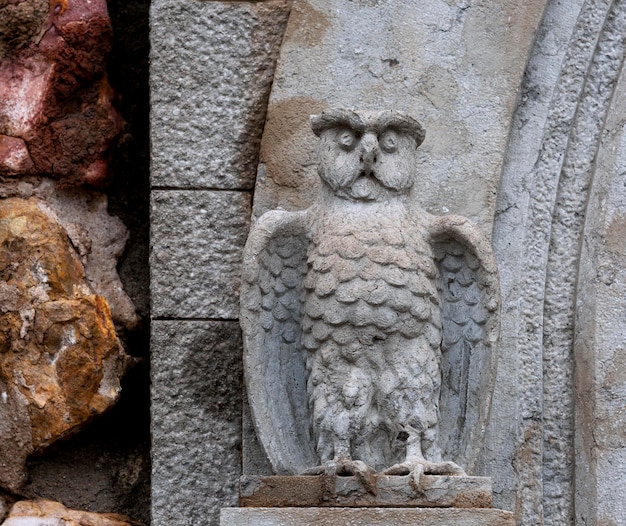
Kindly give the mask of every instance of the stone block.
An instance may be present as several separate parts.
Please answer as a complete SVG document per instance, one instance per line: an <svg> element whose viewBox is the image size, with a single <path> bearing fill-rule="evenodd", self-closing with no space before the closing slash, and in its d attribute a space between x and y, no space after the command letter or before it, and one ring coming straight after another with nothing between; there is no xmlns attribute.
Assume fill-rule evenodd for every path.
<svg viewBox="0 0 626 526"><path fill-rule="evenodd" d="M534 37L534 29L540 21L546 0L527 1L522 10L516 2L493 3L480 1L423 3L419 1L346 2L342 0L294 0L272 87L260 154L261 163L254 206L255 216L280 206L289 209L305 208L316 196L318 186L314 156L315 137L309 129L308 116L329 107L377 110L391 109L402 110L416 117L426 128L426 138L420 150L416 171L419 189L415 196L428 211L438 214L450 212L468 217L486 230L490 229L498 184L511 117L517 101L517 91Z"/></svg>
<svg viewBox="0 0 626 526"><path fill-rule="evenodd" d="M240 481L240 495L239 504L243 507L421 507L492 508L492 500L491 479L483 477L421 475L417 483L412 475L392 476L377 474L375 478L375 493L366 489L356 476L272 476L264 477L243 475Z"/></svg>
<svg viewBox="0 0 626 526"><path fill-rule="evenodd" d="M109 182L108 161L123 128L123 120L114 106L115 95L106 78L107 53L110 49L112 29L105 0L79 1L49 9L39 0L23 5L0 4L0 176L37 175L60 177L67 183L84 183L102 188Z"/></svg>
<svg viewBox="0 0 626 526"><path fill-rule="evenodd" d="M240 474L241 395L241 339L239 325L235 322L153 321L152 326L152 502L152 526L164 526L201 524L210 525L217 524L219 507L236 505L237 499L237 484Z"/></svg>
<svg viewBox="0 0 626 526"><path fill-rule="evenodd" d="M291 2L284 0L261 2L182 2L178 0L160 0L153 2L151 10L151 103L152 185L185 188L253 188L258 160L258 150L273 73Z"/></svg>
<svg viewBox="0 0 626 526"><path fill-rule="evenodd" d="M152 253L151 257L152 317L199 318L217 318L236 319L238 315L238 303L242 250L248 232L251 194L245 192L217 191L152 191L151 222Z"/></svg>
<svg viewBox="0 0 626 526"><path fill-rule="evenodd" d="M461 509L445 508L441 509L419 508L226 508L221 511L220 526L294 526L322 526L330 524L348 524L352 526L406 526L419 524L421 526L514 526L513 513L492 509Z"/></svg>
<svg viewBox="0 0 626 526"><path fill-rule="evenodd" d="M53 443L77 432L96 416L111 407L117 400L121 391L120 381L128 361L118 340L107 300L93 292L85 278L84 268L72 246L66 232L39 199L8 198L0 201L0 385L2 403L0 431L0 486L14 492L19 490L24 477L24 460L31 452L41 452Z"/></svg>

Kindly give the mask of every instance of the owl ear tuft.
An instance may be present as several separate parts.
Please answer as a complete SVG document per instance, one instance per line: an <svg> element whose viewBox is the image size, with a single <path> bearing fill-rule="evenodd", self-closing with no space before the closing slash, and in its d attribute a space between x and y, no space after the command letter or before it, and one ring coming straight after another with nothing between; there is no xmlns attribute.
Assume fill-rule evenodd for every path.
<svg viewBox="0 0 626 526"><path fill-rule="evenodd" d="M393 110L383 111L377 118L375 126L377 130L381 131L391 127L396 130L407 134L413 137L416 143L416 147L419 147L425 139L425 131L423 127L416 119L405 113Z"/></svg>
<svg viewBox="0 0 626 526"><path fill-rule="evenodd" d="M345 127L355 131L361 134L365 129L366 125L362 118L358 114L350 110L337 108L325 110L320 115L312 115L310 118L310 126L314 133L319 137L323 131L327 129Z"/></svg>

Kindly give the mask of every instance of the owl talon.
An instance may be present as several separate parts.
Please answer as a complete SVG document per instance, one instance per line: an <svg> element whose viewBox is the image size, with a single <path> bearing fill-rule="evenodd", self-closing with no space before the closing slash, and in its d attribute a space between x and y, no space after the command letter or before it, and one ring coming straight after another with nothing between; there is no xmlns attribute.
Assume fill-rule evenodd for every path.
<svg viewBox="0 0 626 526"><path fill-rule="evenodd" d="M346 459L327 461L320 465L305 470L301 475L306 476L314 476L323 475L327 478L339 476L352 476L356 477L366 490L373 495L377 495L376 484L376 471L362 461Z"/></svg>
<svg viewBox="0 0 626 526"><path fill-rule="evenodd" d="M402 463L396 464L383 471L384 475L403 476L416 473L418 466L422 474L433 475L466 476L466 472L457 464L451 461L439 462L432 462L422 459L417 460L408 460Z"/></svg>
<svg viewBox="0 0 626 526"><path fill-rule="evenodd" d="M339 468L337 472L338 475L351 475L355 476L367 491L373 495L377 495L376 482L376 473L374 469L362 461L356 460L345 460L340 461Z"/></svg>

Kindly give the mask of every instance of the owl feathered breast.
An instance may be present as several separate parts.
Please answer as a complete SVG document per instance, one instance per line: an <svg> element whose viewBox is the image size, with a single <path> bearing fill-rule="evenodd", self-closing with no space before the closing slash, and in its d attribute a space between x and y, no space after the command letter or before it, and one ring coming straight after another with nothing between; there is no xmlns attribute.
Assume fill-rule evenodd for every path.
<svg viewBox="0 0 626 526"><path fill-rule="evenodd" d="M477 229L464 219L453 216L433 217L424 226L424 237L414 234L408 240L410 229L396 228L374 232L365 228L342 235L340 240L315 236L314 217L316 210L301 212L268 212L254 225L244 251L241 320L244 336L244 367L247 390L257 433L276 474L296 474L321 463L315 444L307 387L312 365L306 358L328 341L337 342L343 351L350 353L349 340L367 339L381 333L401 333L407 337L428 336L433 320L442 315L443 342L441 348L440 444L445 456L472 471L475 463L483 432L487 422L495 372L495 345L498 323L498 284L496 267L487 242ZM428 268L437 280L425 275ZM363 296L369 284L372 294ZM316 300L303 302L307 294Z"/></svg>
<svg viewBox="0 0 626 526"><path fill-rule="evenodd" d="M302 343L308 377L308 391L314 437L322 462L337 457L337 441L350 449L350 456L380 470L405 460L405 444L395 439L408 425L423 430L436 426L440 380L439 363L441 336L441 316L432 249L413 219L408 218L403 206L387 206L384 215L369 213L366 206L326 215L322 209L314 213L307 259L308 269L303 285Z"/></svg>

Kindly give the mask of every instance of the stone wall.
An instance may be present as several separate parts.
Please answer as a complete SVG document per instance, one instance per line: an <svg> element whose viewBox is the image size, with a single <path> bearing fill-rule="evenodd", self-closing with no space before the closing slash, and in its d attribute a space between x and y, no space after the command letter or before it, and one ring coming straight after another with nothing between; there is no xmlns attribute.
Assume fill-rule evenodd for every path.
<svg viewBox="0 0 626 526"><path fill-rule="evenodd" d="M170 332L154 342L155 353L167 355L163 343L188 322L192 334L236 318L237 262L230 263L221 236L235 223L229 242L242 243L250 202L244 208L230 191L238 184L246 191L253 186L253 165L261 155L253 207L255 217L271 208L303 209L315 194L314 137L308 130L308 115L330 106L409 109L428 130L419 168L422 185L420 203L433 213L457 212L476 220L492 238L502 278L503 314L498 382L480 470L494 479L497 506L516 512L519 524L619 524L626 520L620 496L625 484L615 482L615 468L624 464L623 385L623 239L623 81L619 80L623 65L626 3L620 1L503 3L479 2L434 2L418 8L411 3L307 1L294 0L265 117L263 103L251 107L249 97L258 93L245 60L251 41L268 43L256 61L261 68L278 53L278 23L247 33L250 40L240 41L237 29L226 26L229 19L274 3L176 3L176 10L158 2L153 8L152 42L161 51L153 67L153 211L153 278L157 284L152 296ZM167 491L166 473L173 468L154 470L165 478L154 487L155 523L171 523L174 517ZM244 423L244 466L260 472L268 470L248 423ZM260 150L257 133L244 151L232 131L253 120L258 131L266 119ZM203 446L205 459L187 474L216 465L212 453L222 450L227 433ZM155 426L172 406L162 395L163 387L155 383ZM161 455L172 433L155 433L155 457L168 464ZM193 270L169 264L175 251L193 258ZM171 374L183 374L173 361L182 358L170 348L166 362ZM225 100L224 87L246 90L247 97ZM200 35L196 22L201 9L211 26ZM218 474L232 488L238 471ZM207 418L205 435L213 436L216 416ZM213 499L220 495L210 491L215 474L201 482ZM232 45L224 47L220 31L232 31ZM228 146L247 153L244 162L233 158ZM204 233L201 223L205 213L216 227ZM213 518L218 498L202 506ZM233 448L239 423L228 418L220 421L233 423ZM205 344L207 355L220 343L215 339ZM161 59L178 60L175 73ZM230 506L236 501L232 491L221 502ZM236 342L226 360L241 352ZM232 68L242 72L233 85ZM192 437L203 434L194 424ZM188 222L172 231L168 225ZM229 415L233 405L218 414ZM239 404L239 388L232 395Z"/></svg>
<svg viewBox="0 0 626 526"><path fill-rule="evenodd" d="M249 225L260 138L276 60L290 5L282 0L262 2L235 2L156 0L151 7L151 159L152 407L152 516L154 524L216 524L220 507L236 505L241 443L241 337L237 319L241 253Z"/></svg>

